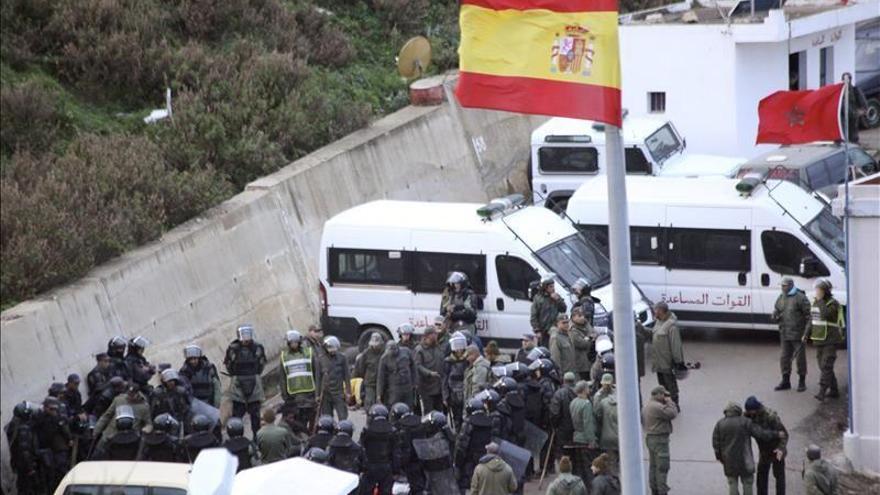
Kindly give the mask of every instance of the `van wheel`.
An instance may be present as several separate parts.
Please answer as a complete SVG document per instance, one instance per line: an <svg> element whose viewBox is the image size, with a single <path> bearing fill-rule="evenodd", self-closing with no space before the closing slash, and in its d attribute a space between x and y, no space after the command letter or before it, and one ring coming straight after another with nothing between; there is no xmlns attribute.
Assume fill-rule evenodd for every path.
<svg viewBox="0 0 880 495"><path fill-rule="evenodd" d="M374 332L378 332L383 338L386 343L392 337L389 331L383 327L377 326L368 326L363 328L358 339L358 349L362 352L367 348L371 337Z"/></svg>

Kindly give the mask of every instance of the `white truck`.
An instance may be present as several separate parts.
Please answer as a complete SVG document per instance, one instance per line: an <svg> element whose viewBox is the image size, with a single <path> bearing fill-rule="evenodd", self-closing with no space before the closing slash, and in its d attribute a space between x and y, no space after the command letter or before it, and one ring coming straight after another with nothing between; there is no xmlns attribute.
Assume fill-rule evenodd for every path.
<svg viewBox="0 0 880 495"><path fill-rule="evenodd" d="M797 287L811 294L814 282L820 278L831 281L836 299L846 305L844 234L842 223L824 202L789 181L779 180L708 178L660 178L626 177L631 243L632 278L652 301L666 301L683 326L772 329L777 327L770 319L783 277L791 277ZM604 176L584 184L569 201L567 213L589 240L607 252L608 227L607 188Z"/></svg>
<svg viewBox="0 0 880 495"><path fill-rule="evenodd" d="M525 205L523 195L512 195L484 205L476 204L380 200L364 204L339 213L325 223L320 248L320 294L322 306L322 324L326 332L365 348L372 332L380 332L387 338L396 337L393 331L400 323L410 322L419 334L439 315L441 293L450 271L464 271L481 302L476 323L477 334L482 338L496 340L502 348L518 348L523 334L531 329L529 285L546 273L556 273L556 288L571 309L572 301L568 289L578 278L584 277L593 287L592 294L600 299L594 318L595 325L610 327L612 300L608 259L593 245L584 241L574 226L546 208ZM653 321L650 304L634 284L632 288L635 316L647 325Z"/></svg>
<svg viewBox="0 0 880 495"><path fill-rule="evenodd" d="M585 180L606 173L606 161L604 124L591 121L562 118L552 118L532 132L529 167L529 176L534 205L542 205L557 211L563 211L569 199ZM686 141L679 134L671 122L652 117L637 117L626 116L622 128L626 174L670 177L683 176L714 176L733 177L739 165L747 160L740 158L686 153Z"/></svg>

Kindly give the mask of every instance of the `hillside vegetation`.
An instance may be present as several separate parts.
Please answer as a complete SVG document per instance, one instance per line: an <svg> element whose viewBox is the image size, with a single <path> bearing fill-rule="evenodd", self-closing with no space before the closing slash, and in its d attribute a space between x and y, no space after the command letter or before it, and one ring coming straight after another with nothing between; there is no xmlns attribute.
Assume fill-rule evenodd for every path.
<svg viewBox="0 0 880 495"><path fill-rule="evenodd" d="M457 3L451 0L339 0L322 2L261 0L3 0L0 45L0 175L2 267L0 290L4 307L84 274L91 267L145 242L241 190L249 182L406 104L406 84L395 74L395 54L409 36L420 34L430 36L435 52L433 71L450 69L457 61ZM165 107L165 87L173 89L173 117L148 126L142 120L152 109Z"/></svg>

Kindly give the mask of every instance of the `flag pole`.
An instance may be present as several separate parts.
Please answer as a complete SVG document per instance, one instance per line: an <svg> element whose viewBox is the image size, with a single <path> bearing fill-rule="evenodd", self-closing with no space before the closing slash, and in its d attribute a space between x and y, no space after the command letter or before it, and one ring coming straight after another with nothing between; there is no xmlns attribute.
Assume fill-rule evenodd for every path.
<svg viewBox="0 0 880 495"><path fill-rule="evenodd" d="M636 345L630 271L630 238L625 178L624 153L620 127L605 125L605 133L609 219L609 247L613 302L613 309L615 373L617 382L621 484L623 495L642 495L646 492L642 457L640 409L638 387Z"/></svg>
<svg viewBox="0 0 880 495"><path fill-rule="evenodd" d="M844 148L846 160L846 169L844 179L844 264L845 289L847 296L847 301L844 314L846 329L850 332L850 309L849 298L851 294L849 270L850 237L849 218L850 214L849 205L849 185L850 179L849 175L851 170L855 179L855 170L852 164L849 152L850 128L849 124L850 120L849 95L851 80L851 75L849 80L844 82L843 100L844 112ZM852 337L846 339L848 376L850 381L849 391L847 395L849 433L853 434L854 422L852 383L852 358L851 345Z"/></svg>

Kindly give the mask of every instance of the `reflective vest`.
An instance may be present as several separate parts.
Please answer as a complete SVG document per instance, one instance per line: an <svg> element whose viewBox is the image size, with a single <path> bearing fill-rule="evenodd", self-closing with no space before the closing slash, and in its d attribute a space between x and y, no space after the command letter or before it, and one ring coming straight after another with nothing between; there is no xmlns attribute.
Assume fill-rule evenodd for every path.
<svg viewBox="0 0 880 495"><path fill-rule="evenodd" d="M283 349L281 355L281 362L286 374L286 389L288 394L293 395L301 393L315 392L315 385L313 369L312 350L310 347L301 347L299 352L292 352L287 348Z"/></svg>
<svg viewBox="0 0 880 495"><path fill-rule="evenodd" d="M843 307L838 304L838 312L836 321L833 322L823 319L821 309L818 305L823 301L814 301L811 307L811 330L810 339L814 341L825 341L828 337L828 332L829 328L837 332L837 336L843 337L841 330L845 325L845 320ZM835 299L828 299L824 304L830 305Z"/></svg>

